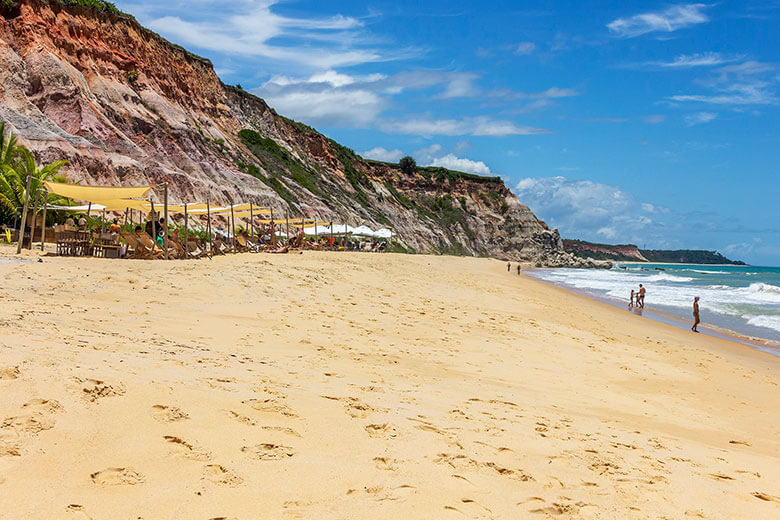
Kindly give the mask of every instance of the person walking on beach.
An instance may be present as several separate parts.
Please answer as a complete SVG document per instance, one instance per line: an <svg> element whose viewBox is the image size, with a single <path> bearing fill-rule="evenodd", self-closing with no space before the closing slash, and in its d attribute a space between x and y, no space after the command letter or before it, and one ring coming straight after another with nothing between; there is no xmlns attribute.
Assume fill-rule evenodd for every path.
<svg viewBox="0 0 780 520"><path fill-rule="evenodd" d="M693 308L694 323L690 330L698 333L697 327L700 322L700 318L698 300L699 302L700 297L694 297Z"/></svg>
<svg viewBox="0 0 780 520"><path fill-rule="evenodd" d="M645 302L645 296L646 290L641 283L640 285L639 283L639 292L637 296L637 306L643 308L644 308Z"/></svg>
<svg viewBox="0 0 780 520"><path fill-rule="evenodd" d="M510 272L511 268L511 262L508 262L507 265L507 272Z"/></svg>
<svg viewBox="0 0 780 520"><path fill-rule="evenodd" d="M518 277L521 273L521 266L518 262L517 269L517 271Z"/></svg>
<svg viewBox="0 0 780 520"><path fill-rule="evenodd" d="M632 288L630 295L629 303L628 304L628 308L629 310L633 308L634 304L635 294L635 292Z"/></svg>

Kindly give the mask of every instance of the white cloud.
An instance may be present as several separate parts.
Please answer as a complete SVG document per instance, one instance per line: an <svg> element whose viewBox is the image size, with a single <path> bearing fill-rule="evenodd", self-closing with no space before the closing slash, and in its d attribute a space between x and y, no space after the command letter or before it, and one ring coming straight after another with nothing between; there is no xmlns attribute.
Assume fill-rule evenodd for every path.
<svg viewBox="0 0 780 520"><path fill-rule="evenodd" d="M382 147L377 147L359 154L366 159L371 159L384 162L397 163L405 154L399 149L388 150Z"/></svg>
<svg viewBox="0 0 780 520"><path fill-rule="evenodd" d="M430 166L438 166L453 170L483 175L489 175L491 172L488 166L483 161L474 161L469 159L456 157L454 154L448 154L442 157L436 158L431 162Z"/></svg>
<svg viewBox="0 0 780 520"><path fill-rule="evenodd" d="M687 126L695 126L695 125L708 123L712 121L717 118L717 114L709 112L699 112L685 115L683 119Z"/></svg>
<svg viewBox="0 0 780 520"><path fill-rule="evenodd" d="M659 114L652 114L654 115L645 116L644 121L649 124L658 124L664 122L666 118L666 116Z"/></svg>
<svg viewBox="0 0 780 520"><path fill-rule="evenodd" d="M712 95L677 95L669 97L670 100L680 102L697 102L721 105L771 105L778 104L778 100L777 96L766 88L768 85L764 82L755 82L751 84L736 84L718 89L720 93Z"/></svg>
<svg viewBox="0 0 780 520"><path fill-rule="evenodd" d="M307 79L296 79L276 76L252 92L262 97L277 111L288 116L314 125L321 124L364 127L373 122L387 105L387 100L371 89L360 85L352 87L356 82L356 78L329 71L324 73L314 75Z"/></svg>
<svg viewBox="0 0 780 520"><path fill-rule="evenodd" d="M441 99L448 99L473 96L478 94L479 90L474 84L474 81L478 76L474 74L459 73L457 74L453 74L447 85L445 91L437 97Z"/></svg>
<svg viewBox="0 0 780 520"><path fill-rule="evenodd" d="M467 135L486 136L528 135L546 133L550 133L550 130L527 126L519 126L510 121L496 120L486 117L478 117L458 120L451 119L412 118L400 120L384 121L380 126L385 132L425 136L427 137L436 135L457 136Z"/></svg>
<svg viewBox="0 0 780 520"><path fill-rule="evenodd" d="M313 68L328 68L389 60L395 57L363 44L363 21L338 14L330 17L310 18L295 18L278 15L272 9L278 0L246 0L229 4L213 2L201 2L200 8L187 10L187 20L169 13L180 13L183 9L163 4L147 10L146 25L165 36L186 46L243 56L262 57L278 61L295 63ZM275 43L283 39L287 45Z"/></svg>
<svg viewBox="0 0 780 520"><path fill-rule="evenodd" d="M442 145L436 143L429 146L419 149L414 152L413 156L419 164L424 165L429 165L433 163L434 159L441 156L443 148Z"/></svg>
<svg viewBox="0 0 780 520"><path fill-rule="evenodd" d="M686 94L671 96L669 100L679 102L696 102L720 105L778 105L780 101L774 91L774 86L780 80L772 76L776 70L776 65L753 61L748 61L740 64L725 66L716 70L714 75L700 83L714 90L713 94Z"/></svg>
<svg viewBox="0 0 780 520"><path fill-rule="evenodd" d="M530 207L537 215L553 227L559 229L563 235L594 240L604 239L622 242L637 242L645 238L658 225L647 215L664 213L658 206L648 203L640 203L630 194L615 186L584 180L572 180L559 176L546 178L524 178L516 185L515 192L519 200Z"/></svg>
<svg viewBox="0 0 780 520"><path fill-rule="evenodd" d="M694 25L708 22L710 18L703 12L707 5L703 4L674 5L662 11L643 13L624 18L619 18L606 25L610 32L619 37L630 38L653 32L671 32Z"/></svg>
<svg viewBox="0 0 780 520"><path fill-rule="evenodd" d="M725 57L719 53L715 52L706 52L704 53L698 53L687 55L680 55L670 62L663 62L659 63L660 66L670 68L686 68L708 66L715 66L740 60L742 56Z"/></svg>
<svg viewBox="0 0 780 520"><path fill-rule="evenodd" d="M536 49L536 45L532 42L520 42L515 48L515 54L522 55L528 55L533 53Z"/></svg>

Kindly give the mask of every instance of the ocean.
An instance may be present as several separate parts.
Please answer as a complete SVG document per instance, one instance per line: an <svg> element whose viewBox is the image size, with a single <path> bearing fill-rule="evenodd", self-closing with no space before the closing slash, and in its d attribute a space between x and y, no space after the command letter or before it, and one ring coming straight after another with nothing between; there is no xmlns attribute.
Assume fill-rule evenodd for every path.
<svg viewBox="0 0 780 520"><path fill-rule="evenodd" d="M584 269L541 269L530 271L531 276L627 306L631 289L637 290L640 283L646 287L645 311L655 311L692 325L692 305L695 295L700 297L701 331L708 329L730 333L766 344L760 349L780 356L780 267L691 265L693 264L646 264L618 263L610 270Z"/></svg>

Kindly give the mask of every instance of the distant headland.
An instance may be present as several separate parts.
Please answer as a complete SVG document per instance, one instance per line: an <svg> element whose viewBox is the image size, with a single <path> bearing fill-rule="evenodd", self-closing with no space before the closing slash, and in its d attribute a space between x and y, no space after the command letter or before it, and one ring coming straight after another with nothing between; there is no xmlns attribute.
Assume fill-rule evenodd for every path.
<svg viewBox="0 0 780 520"><path fill-rule="evenodd" d="M656 263L718 264L747 265L743 261L729 259L716 251L681 249L683 250L655 250L641 249L637 246L632 244L614 245L594 243L580 240L564 239L564 250L578 257L600 260L643 262Z"/></svg>

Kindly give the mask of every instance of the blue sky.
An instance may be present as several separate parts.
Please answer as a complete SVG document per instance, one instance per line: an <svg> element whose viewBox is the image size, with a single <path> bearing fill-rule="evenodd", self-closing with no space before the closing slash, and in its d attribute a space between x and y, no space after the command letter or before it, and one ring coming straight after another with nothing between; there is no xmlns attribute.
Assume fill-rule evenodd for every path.
<svg viewBox="0 0 780 520"><path fill-rule="evenodd" d="M393 161L409 153L420 163L503 177L516 196L565 237L612 243L632 242L650 248L705 248L756 264L780 265L780 145L780 1L723 1L716 4L620 1L584 2L347 1L333 2L256 0L143 2L122 0L117 5L166 38L212 60L223 82L240 85L266 99L279 113L304 122L367 157Z"/></svg>

